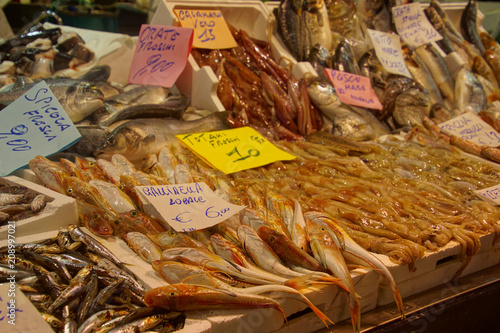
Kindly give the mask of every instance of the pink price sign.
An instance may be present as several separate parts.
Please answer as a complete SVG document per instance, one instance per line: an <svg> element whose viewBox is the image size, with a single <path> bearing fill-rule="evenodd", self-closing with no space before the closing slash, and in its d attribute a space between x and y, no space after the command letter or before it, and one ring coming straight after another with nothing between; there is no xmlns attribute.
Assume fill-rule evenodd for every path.
<svg viewBox="0 0 500 333"><path fill-rule="evenodd" d="M191 50L193 39L193 29L178 27L158 25L152 25L142 24L129 74L128 81L130 83L149 85L155 85L169 88L173 86L187 64L187 60Z"/></svg>
<svg viewBox="0 0 500 333"><path fill-rule="evenodd" d="M364 76L349 73L327 68L324 70L330 79L341 102L351 105L368 108L381 110L383 107L373 89L369 78Z"/></svg>

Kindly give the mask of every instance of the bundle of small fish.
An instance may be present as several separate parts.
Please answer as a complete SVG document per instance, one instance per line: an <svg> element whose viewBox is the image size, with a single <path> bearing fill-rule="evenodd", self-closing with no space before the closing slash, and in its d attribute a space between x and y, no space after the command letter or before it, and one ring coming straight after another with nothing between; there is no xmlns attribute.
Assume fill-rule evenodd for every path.
<svg viewBox="0 0 500 333"><path fill-rule="evenodd" d="M18 76L24 76L33 79L47 78L65 69L77 69L82 66L92 62L95 58L94 52L87 47L84 40L77 34L71 31L63 31L59 28L46 29L39 25L35 25L30 30L22 32L4 41L0 45L0 85L3 85L15 82Z"/></svg>
<svg viewBox="0 0 500 333"><path fill-rule="evenodd" d="M14 185L11 183L0 177L0 226L4 225L10 221L18 221L26 219L36 215L44 209L47 201L45 196L24 186Z"/></svg>
<svg viewBox="0 0 500 333"><path fill-rule="evenodd" d="M318 77L308 83L308 90L312 102L320 109L326 120L327 129L334 134L358 141L370 140L395 129L408 128L415 124L422 124L423 117L429 117L438 123L469 111L486 113L499 120L500 45L487 32L477 30L477 0L469 0L462 14L459 28L455 27L448 15L437 0L432 0L424 10L428 19L443 38L435 44L425 44L413 49L402 41L402 49L405 63L411 74L412 78L388 73L376 56L366 29L398 33L392 18L392 7L413 2L408 0L391 2L367 0L359 1L346 0L310 1L282 0L276 13L279 34L292 54L300 61L309 61L317 71ZM376 94L383 105L382 110L354 107L341 103L324 72L325 68L331 68L341 71L369 77Z"/></svg>
<svg viewBox="0 0 500 333"><path fill-rule="evenodd" d="M0 266L0 283L4 283L11 274L15 274L18 287L35 306L43 317L56 332L79 332L83 333L98 332L133 332L153 330L161 332L174 331L182 328L185 319L180 312L168 312L160 308L147 307L144 303L143 298L146 291L133 274L118 258L91 236L82 231L79 227L71 225L65 230L61 230L55 237L25 244L14 244L15 256L14 261L6 253L11 253L8 246L0 248L2 255ZM15 268L9 267L13 261Z"/></svg>

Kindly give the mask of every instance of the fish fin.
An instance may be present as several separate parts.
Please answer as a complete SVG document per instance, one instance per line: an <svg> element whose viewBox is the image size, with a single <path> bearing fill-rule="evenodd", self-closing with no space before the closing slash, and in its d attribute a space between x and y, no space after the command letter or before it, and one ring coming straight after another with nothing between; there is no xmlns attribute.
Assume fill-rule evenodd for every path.
<svg viewBox="0 0 500 333"><path fill-rule="evenodd" d="M146 146L152 144L156 141L156 136L153 134L148 134L142 141L142 143Z"/></svg>

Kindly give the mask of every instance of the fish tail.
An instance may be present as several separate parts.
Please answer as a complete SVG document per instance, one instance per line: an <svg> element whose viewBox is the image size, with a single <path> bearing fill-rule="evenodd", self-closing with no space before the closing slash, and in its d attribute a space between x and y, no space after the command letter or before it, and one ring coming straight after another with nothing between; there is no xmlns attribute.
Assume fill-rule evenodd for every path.
<svg viewBox="0 0 500 333"><path fill-rule="evenodd" d="M351 293L350 296L350 313L351 319L353 326L354 331L356 332L360 332L361 316L361 309L359 301L356 297L356 296Z"/></svg>
<svg viewBox="0 0 500 333"><path fill-rule="evenodd" d="M306 298L307 300L306 302L309 307L318 317L325 325L328 329L330 323L334 325L336 324L330 319L318 308L311 302Z"/></svg>

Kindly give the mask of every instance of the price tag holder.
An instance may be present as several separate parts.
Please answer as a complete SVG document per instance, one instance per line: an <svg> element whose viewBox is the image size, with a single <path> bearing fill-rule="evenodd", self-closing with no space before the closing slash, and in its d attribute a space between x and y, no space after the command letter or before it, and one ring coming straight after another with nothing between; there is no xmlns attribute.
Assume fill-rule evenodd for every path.
<svg viewBox="0 0 500 333"><path fill-rule="evenodd" d="M224 49L237 47L237 44L233 37L225 20L220 10L208 10L186 9L174 9L174 12L178 19L180 26L194 29L194 34L193 47L207 49Z"/></svg>
<svg viewBox="0 0 500 333"><path fill-rule="evenodd" d="M249 127L243 127L239 128L210 132L192 134L178 135L176 137L200 157L216 168L227 174L239 171L262 166L280 160L291 160L296 158L296 157L278 148L262 136L255 130Z"/></svg>
<svg viewBox="0 0 500 333"><path fill-rule="evenodd" d="M385 70L391 73L405 76L412 79L412 76L407 67L404 61L401 46L401 41L399 35L392 33L387 33L371 29L367 29L376 53L377 57L382 64Z"/></svg>
<svg viewBox="0 0 500 333"><path fill-rule="evenodd" d="M398 33L401 37L410 47L415 48L424 44L437 41L442 39L442 37L428 20L419 2L407 4L393 7L392 9L393 19Z"/></svg>
<svg viewBox="0 0 500 333"><path fill-rule="evenodd" d="M206 228L217 224L227 219L246 207L232 204L222 199L209 188L204 182L194 183L157 186L136 186L135 189L141 198L146 203L150 203L171 227L178 231L192 231Z"/></svg>
<svg viewBox="0 0 500 333"><path fill-rule="evenodd" d="M500 205L500 185L496 185L491 187L489 187L481 190L477 190L473 192L485 201L493 205Z"/></svg>
<svg viewBox="0 0 500 333"><path fill-rule="evenodd" d="M193 41L193 29L187 28L143 24L140 31L133 59L129 73L128 82L131 83L149 85L155 85L169 88L173 86L187 64L187 60L190 53Z"/></svg>
<svg viewBox="0 0 500 333"><path fill-rule="evenodd" d="M481 146L491 146L496 147L500 145L500 135L497 131L475 114L471 112L469 112L439 124L440 129L447 134L457 136Z"/></svg>
<svg viewBox="0 0 500 333"><path fill-rule="evenodd" d="M332 83L335 89L335 91L341 102L347 104L356 106L381 110L383 107L371 85L370 78L363 76L326 68L325 71Z"/></svg>
<svg viewBox="0 0 500 333"><path fill-rule="evenodd" d="M47 156L67 148L75 143L82 137L46 83L42 81L36 85L1 111L0 112L0 176L5 176L16 170L25 166L37 155Z"/></svg>

